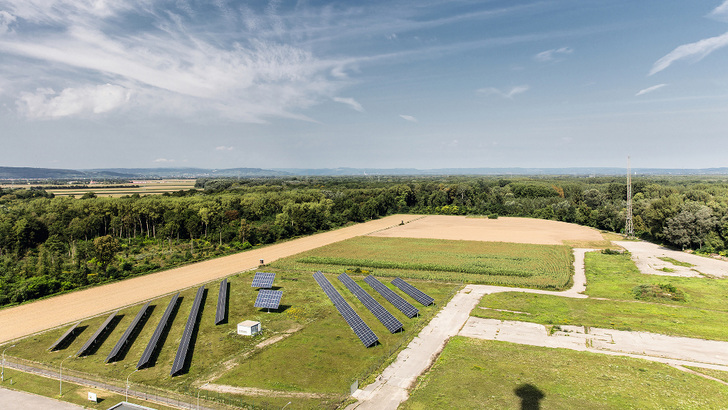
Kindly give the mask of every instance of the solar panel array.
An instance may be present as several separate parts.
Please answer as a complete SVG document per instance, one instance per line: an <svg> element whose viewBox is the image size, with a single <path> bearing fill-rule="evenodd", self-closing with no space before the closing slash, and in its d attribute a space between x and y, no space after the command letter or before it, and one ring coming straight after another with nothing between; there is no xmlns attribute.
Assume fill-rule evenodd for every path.
<svg viewBox="0 0 728 410"><path fill-rule="evenodd" d="M266 288L271 288L276 274L274 273L260 272L256 272L254 277L252 283L251 287Z"/></svg>
<svg viewBox="0 0 728 410"><path fill-rule="evenodd" d="M405 293L425 306L428 306L434 303L434 299L413 286L406 282L400 278L396 278L390 282L397 287Z"/></svg>
<svg viewBox="0 0 728 410"><path fill-rule="evenodd" d="M226 317L227 299L228 285L227 278L221 281L216 311L215 321L215 325L218 325L224 321Z"/></svg>
<svg viewBox="0 0 728 410"><path fill-rule="evenodd" d="M199 318L199 312L205 290L205 286L203 284L198 290L185 327L181 341L176 354L170 374L172 376L181 371L183 368L187 359L190 344L193 332Z"/></svg>
<svg viewBox="0 0 728 410"><path fill-rule="evenodd" d="M106 358L106 362L115 361L117 357L120 353L127 343L129 338L132 334L142 319L143 319L147 312L150 302L147 302L138 313L132 322L126 330L115 346Z"/></svg>
<svg viewBox="0 0 728 410"><path fill-rule="evenodd" d="M321 272L316 272L313 276L319 285L355 333L366 347L370 347L378 342L378 338L336 290Z"/></svg>
<svg viewBox="0 0 728 410"><path fill-rule="evenodd" d="M419 310L385 285L371 275L370 275L363 279L369 285L383 297L404 314L410 318L417 316L419 312Z"/></svg>
<svg viewBox="0 0 728 410"><path fill-rule="evenodd" d="M264 290L259 291L258 295L255 302L254 307L272 309L278 309L282 295L283 291L269 290Z"/></svg>
<svg viewBox="0 0 728 410"><path fill-rule="evenodd" d="M371 313L375 315L380 322L392 333L402 330L403 326L401 322L397 319L378 302L362 288L352 279L344 273L338 276L338 278L365 306Z"/></svg>
<svg viewBox="0 0 728 410"><path fill-rule="evenodd" d="M52 344L48 349L48 350L52 351L54 350L60 345L69 337L73 334L77 327L81 322L78 322L75 324L67 331Z"/></svg>
<svg viewBox="0 0 728 410"><path fill-rule="evenodd" d="M113 320L118 312L118 311L111 314L97 330L87 341L77 353L76 356L81 356L87 353L88 350L90 350L97 340L104 332Z"/></svg>
<svg viewBox="0 0 728 410"><path fill-rule="evenodd" d="M172 298L152 336L145 349L136 367L138 370L147 365L148 365L153 353L156 348L162 334L169 323L169 319L176 305L180 293L176 293Z"/></svg>

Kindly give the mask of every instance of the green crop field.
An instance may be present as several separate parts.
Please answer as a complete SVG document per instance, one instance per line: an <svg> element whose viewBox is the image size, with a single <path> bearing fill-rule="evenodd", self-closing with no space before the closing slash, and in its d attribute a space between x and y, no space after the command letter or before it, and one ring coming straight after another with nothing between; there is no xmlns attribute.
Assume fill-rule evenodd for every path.
<svg viewBox="0 0 728 410"><path fill-rule="evenodd" d="M197 387L208 381L238 387L251 387L283 392L260 396L231 396L230 402L265 407L281 407L291 400L284 392L299 392L311 393L311 398L296 400L289 408L333 408L346 398L350 384L357 379L363 383L367 377L389 361L397 351L405 346L459 288L457 284L414 282L418 287L436 299L436 305L420 308L421 316L410 319L388 305L389 310L404 324L404 331L392 335L332 274L327 277L379 337L380 345L365 348L314 280L311 272L294 273L273 269L265 269L277 273L274 285L284 292L280 309L269 312L253 307L258 290L251 288L252 272L229 278L230 288L229 322L215 327L214 322L219 282L209 283L187 373L174 377L169 374L196 292L196 288L183 291L169 330L153 366L134 373L131 377L133 383L189 394L192 398L198 393ZM58 351L48 353L47 349L69 326L32 336L18 342L8 354L57 369L62 359L64 371L82 372L92 378L123 385L124 380L132 373L170 299L166 296L152 301L153 310L127 353L117 363L105 364L104 360L142 306L138 305L120 310L115 325L98 349L85 357L71 358L109 315L84 320L78 327L82 330L68 346ZM236 334L237 323L247 319L261 321L263 334L246 338ZM258 343L278 337L283 339L263 348L255 348ZM385 306L389 303L371 290L373 296ZM353 277L363 288L369 287L358 277Z"/></svg>
<svg viewBox="0 0 728 410"><path fill-rule="evenodd" d="M398 276L408 278L523 287L557 290L570 286L573 272L573 256L570 247L558 245L539 245L493 242L463 241L428 239L361 237L357 237L303 253L298 256L275 262L274 266L284 269L305 271L318 270L333 272L343 272L348 269L358 269L370 271L376 276Z"/></svg>
<svg viewBox="0 0 728 410"><path fill-rule="evenodd" d="M585 352L520 345L503 342L454 337L449 342L430 371L422 377L408 400L399 408L408 409L457 408L462 409L539 409L572 409L577 408L594 409L632 408L647 409L723 409L728 401L728 386L684 372L663 364L637 359Z"/></svg>

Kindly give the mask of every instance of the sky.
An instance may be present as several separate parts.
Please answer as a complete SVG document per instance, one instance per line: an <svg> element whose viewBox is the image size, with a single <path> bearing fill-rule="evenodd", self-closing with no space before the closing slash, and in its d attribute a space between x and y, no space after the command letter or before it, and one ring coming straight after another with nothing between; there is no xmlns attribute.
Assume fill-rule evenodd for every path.
<svg viewBox="0 0 728 410"><path fill-rule="evenodd" d="M703 168L728 166L725 144L728 137L728 0L418 0L354 1L110 0L0 0L0 165L77 169L126 167L279 168L337 168L626 167L628 155L634 168Z"/></svg>

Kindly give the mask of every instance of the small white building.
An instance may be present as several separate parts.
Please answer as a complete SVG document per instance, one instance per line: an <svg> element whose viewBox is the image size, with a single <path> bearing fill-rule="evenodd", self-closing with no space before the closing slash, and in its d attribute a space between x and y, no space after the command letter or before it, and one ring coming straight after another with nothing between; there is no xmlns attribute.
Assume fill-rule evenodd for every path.
<svg viewBox="0 0 728 410"><path fill-rule="evenodd" d="M256 334L261 331L261 324L257 321L247 320L242 322L237 325L237 333L240 335L246 335L251 336Z"/></svg>

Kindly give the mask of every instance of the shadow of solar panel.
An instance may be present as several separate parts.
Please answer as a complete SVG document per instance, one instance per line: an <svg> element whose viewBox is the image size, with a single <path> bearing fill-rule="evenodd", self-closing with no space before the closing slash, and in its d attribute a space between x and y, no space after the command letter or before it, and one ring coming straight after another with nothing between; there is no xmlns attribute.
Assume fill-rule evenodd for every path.
<svg viewBox="0 0 728 410"><path fill-rule="evenodd" d="M77 327L81 322L78 322L75 324L67 331L52 344L48 349L49 351L53 351L54 350L73 334Z"/></svg>
<svg viewBox="0 0 728 410"><path fill-rule="evenodd" d="M225 321L226 317L227 304L227 300L228 284L227 279L223 279L225 280L221 281L217 303L215 321L215 325L219 325L221 323Z"/></svg>
<svg viewBox="0 0 728 410"><path fill-rule="evenodd" d="M148 365L156 348L160 338L165 329L168 325L170 317L176 306L179 295L179 292L173 296L168 305L142 355L136 367L138 369Z"/></svg>
<svg viewBox="0 0 728 410"><path fill-rule="evenodd" d="M361 341L365 347L369 347L378 343L378 338L336 290L321 272L316 272L313 276L316 281L329 298L350 327Z"/></svg>
<svg viewBox="0 0 728 410"><path fill-rule="evenodd" d="M188 353L193 332L196 325L199 319L199 313L205 290L205 286L203 285L198 290L185 327L182 338L175 357L170 373L172 377L183 369L188 356Z"/></svg>
<svg viewBox="0 0 728 410"><path fill-rule="evenodd" d="M406 282L400 278L396 278L390 282L397 287L405 293L425 306L428 306L434 303L434 299L413 286Z"/></svg>
<svg viewBox="0 0 728 410"><path fill-rule="evenodd" d="M403 329L403 324L397 319L378 302L362 288L352 279L344 273L338 276L338 278L364 305L392 334Z"/></svg>
<svg viewBox="0 0 728 410"><path fill-rule="evenodd" d="M282 295L283 291L269 290L260 290L258 294L255 302L254 307L272 309L278 309Z"/></svg>
<svg viewBox="0 0 728 410"><path fill-rule="evenodd" d="M251 287L266 288L271 288L276 274L274 273L260 272L256 272L252 282Z"/></svg>
<svg viewBox="0 0 728 410"><path fill-rule="evenodd" d="M370 275L363 280L383 297L404 314L410 318L417 316L419 312L419 310L374 277Z"/></svg>
<svg viewBox="0 0 728 410"><path fill-rule="evenodd" d="M83 356L87 351L93 347L99 337L105 332L107 328L115 318L118 311L109 315L109 316L104 322L97 330L87 341L77 353L76 356Z"/></svg>
<svg viewBox="0 0 728 410"><path fill-rule="evenodd" d="M132 322L107 357L105 361L106 362L114 361L121 351L125 346L130 336L131 336L135 329L146 314L150 303L151 302L147 302L138 313Z"/></svg>

